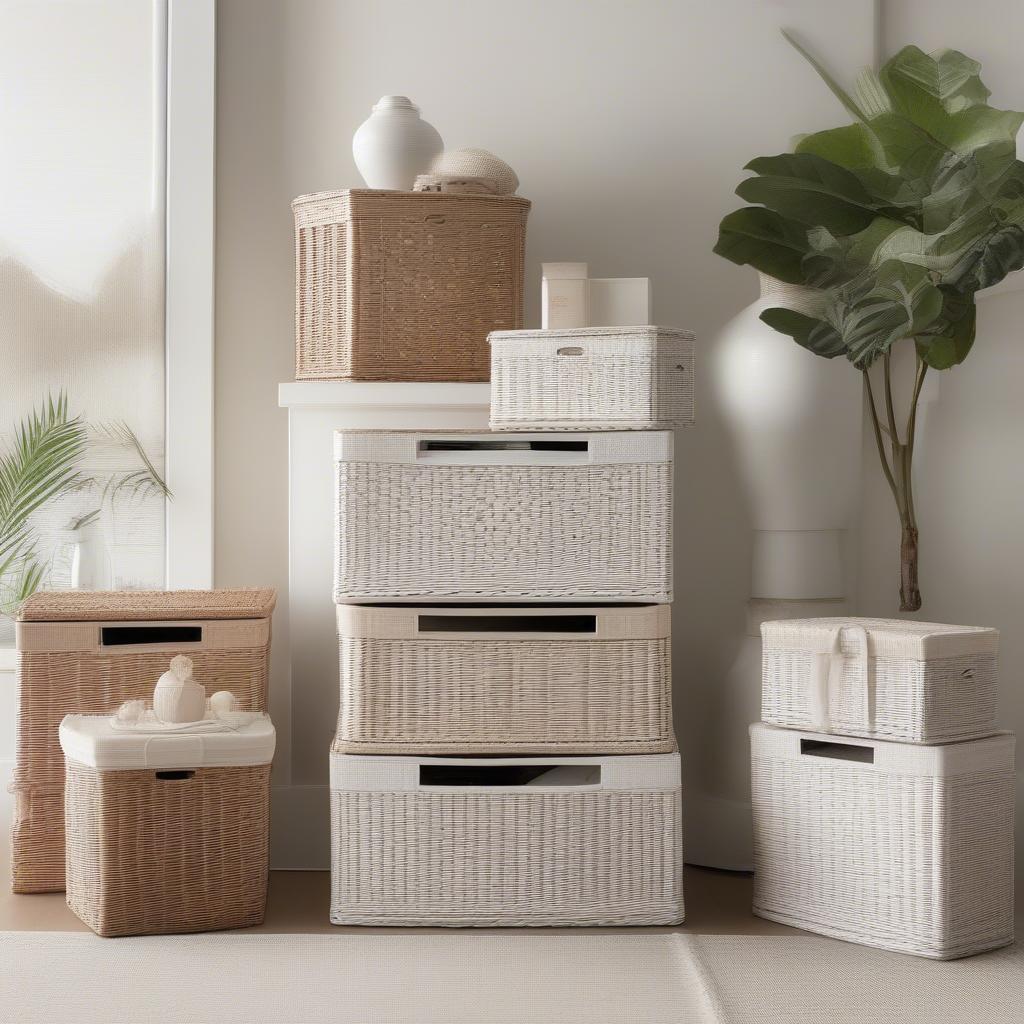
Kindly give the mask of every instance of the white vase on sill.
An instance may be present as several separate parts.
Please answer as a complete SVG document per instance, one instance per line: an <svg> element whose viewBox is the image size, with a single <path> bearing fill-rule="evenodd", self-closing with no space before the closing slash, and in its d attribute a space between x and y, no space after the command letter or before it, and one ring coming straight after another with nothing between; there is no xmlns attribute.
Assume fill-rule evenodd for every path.
<svg viewBox="0 0 1024 1024"><path fill-rule="evenodd" d="M443 141L435 128L420 117L419 108L406 96L384 96L374 106L370 117L358 128L353 137L352 150L356 165L367 186L374 189L412 190L417 175L428 173L433 162L443 151Z"/></svg>

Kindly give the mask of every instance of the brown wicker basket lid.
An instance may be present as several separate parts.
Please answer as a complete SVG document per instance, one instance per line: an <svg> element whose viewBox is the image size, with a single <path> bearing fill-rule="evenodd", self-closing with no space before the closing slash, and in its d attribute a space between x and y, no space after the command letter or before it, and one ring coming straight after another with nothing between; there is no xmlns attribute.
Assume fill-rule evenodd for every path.
<svg viewBox="0 0 1024 1024"><path fill-rule="evenodd" d="M249 619L270 617L276 603L276 591L272 588L241 588L233 589L158 591L42 591L32 595L20 606L18 617L20 621L185 620L198 619Z"/></svg>

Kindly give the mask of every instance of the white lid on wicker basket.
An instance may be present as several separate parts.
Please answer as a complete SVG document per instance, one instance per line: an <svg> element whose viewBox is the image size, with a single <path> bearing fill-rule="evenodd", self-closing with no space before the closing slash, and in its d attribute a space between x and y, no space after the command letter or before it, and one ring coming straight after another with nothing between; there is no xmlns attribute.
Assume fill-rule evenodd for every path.
<svg viewBox="0 0 1024 1024"><path fill-rule="evenodd" d="M114 726L109 715L67 715L59 726L59 739L66 757L82 764L103 770L172 769L263 765L271 762L276 744L275 730L269 717L258 712L240 716L241 722L221 731L153 732L125 731Z"/></svg>

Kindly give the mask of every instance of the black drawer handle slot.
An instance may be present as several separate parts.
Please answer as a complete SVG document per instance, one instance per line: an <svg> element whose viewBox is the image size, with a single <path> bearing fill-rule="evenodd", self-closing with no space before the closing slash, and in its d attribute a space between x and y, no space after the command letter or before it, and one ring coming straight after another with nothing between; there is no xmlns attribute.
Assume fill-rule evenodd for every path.
<svg viewBox="0 0 1024 1024"><path fill-rule="evenodd" d="M203 626L177 626L142 625L138 626L123 626L101 627L101 646L154 645L173 645L202 642Z"/></svg>
<svg viewBox="0 0 1024 1024"><path fill-rule="evenodd" d="M800 739L800 749L802 755L869 764L874 764L874 747L823 741Z"/></svg>
<svg viewBox="0 0 1024 1024"><path fill-rule="evenodd" d="M596 615L516 615L512 616L490 615L435 615L418 615L418 629L419 633L434 632L544 633L567 633L596 634Z"/></svg>
<svg viewBox="0 0 1024 1024"><path fill-rule="evenodd" d="M568 765L548 764L510 765L454 764L422 764L419 768L419 783L421 787L490 787L567 786L600 785L601 768L599 764Z"/></svg>
<svg viewBox="0 0 1024 1024"><path fill-rule="evenodd" d="M475 441L469 440L445 439L420 441L418 448L422 452L503 451L573 452L589 450L589 442L584 440L483 440Z"/></svg>
<svg viewBox="0 0 1024 1024"><path fill-rule="evenodd" d="M195 774L195 770L162 770L154 772L155 778L159 780L175 781L186 780L193 778Z"/></svg>

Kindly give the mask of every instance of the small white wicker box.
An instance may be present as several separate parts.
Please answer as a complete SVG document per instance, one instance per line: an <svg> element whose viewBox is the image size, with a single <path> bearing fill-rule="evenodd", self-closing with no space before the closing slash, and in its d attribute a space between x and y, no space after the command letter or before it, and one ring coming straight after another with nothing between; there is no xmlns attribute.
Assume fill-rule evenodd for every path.
<svg viewBox="0 0 1024 1024"><path fill-rule="evenodd" d="M668 603L672 600L672 433L664 432L562 434L384 431L336 431L335 436L337 499L335 602L529 600Z"/></svg>
<svg viewBox="0 0 1024 1024"><path fill-rule="evenodd" d="M541 926L672 925L684 920L679 755L489 759L360 756L331 753L331 822L332 844L331 921L336 924L423 926Z"/></svg>
<svg viewBox="0 0 1024 1024"><path fill-rule="evenodd" d="M489 336L491 348L491 428L507 430L669 429L694 422L694 336L689 332L653 326L547 330L494 331Z"/></svg>
<svg viewBox="0 0 1024 1024"><path fill-rule="evenodd" d="M936 746L912 745L861 739L842 741L828 734L779 729L758 723L751 727L755 868L753 910L760 916L825 935L937 959L952 959L1013 942L1014 800L1015 796L1014 737L1006 732L983 739Z"/></svg>
<svg viewBox="0 0 1024 1024"><path fill-rule="evenodd" d="M341 692L335 751L374 754L658 753L674 750L671 699L670 605L613 606L396 606L338 605L337 610Z"/></svg>
<svg viewBox="0 0 1024 1024"><path fill-rule="evenodd" d="M941 743L980 737L996 732L998 632L993 629L896 620L857 618L818 618L764 622L762 626L763 656L762 720L771 724L853 736L876 737L914 743Z"/></svg>

